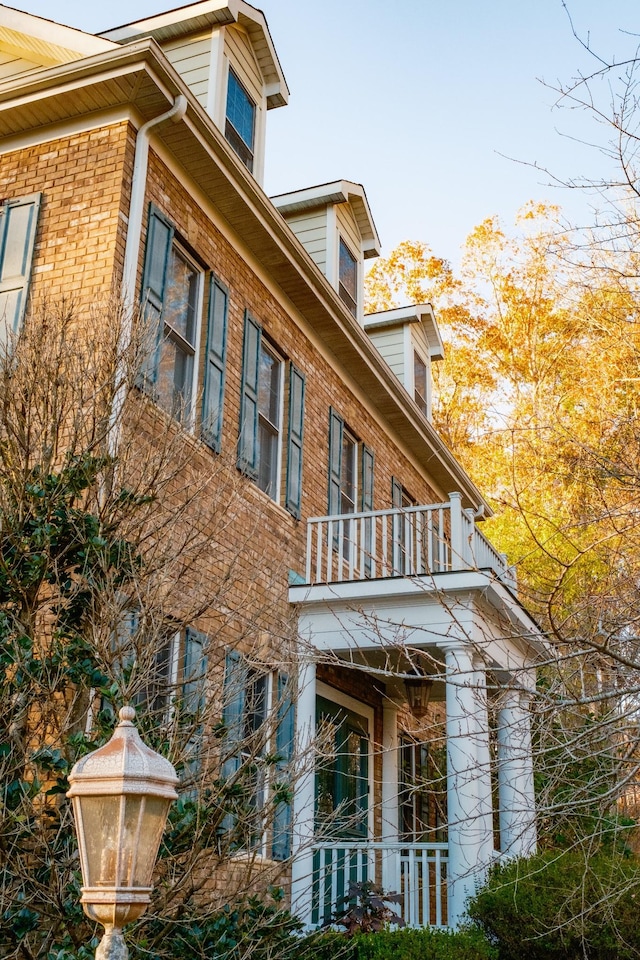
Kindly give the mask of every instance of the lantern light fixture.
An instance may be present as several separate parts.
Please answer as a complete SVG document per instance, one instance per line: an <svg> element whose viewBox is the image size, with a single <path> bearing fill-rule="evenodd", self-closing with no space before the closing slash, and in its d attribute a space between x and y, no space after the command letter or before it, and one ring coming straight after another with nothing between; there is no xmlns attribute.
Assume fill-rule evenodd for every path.
<svg viewBox="0 0 640 960"><path fill-rule="evenodd" d="M433 685L433 678L415 669L414 674L406 677L404 682L408 705L413 715L418 719L423 718L427 713Z"/></svg>
<svg viewBox="0 0 640 960"><path fill-rule="evenodd" d="M122 934L122 927L141 916L150 901L153 871L171 802L177 798L177 776L170 762L143 743L134 724L135 710L128 705L119 711L119 721L108 743L82 758L75 764L69 776L70 789L66 795L72 799L83 881L81 901L85 914L105 926L105 934L96 952L96 960L127 960L128 953Z"/></svg>

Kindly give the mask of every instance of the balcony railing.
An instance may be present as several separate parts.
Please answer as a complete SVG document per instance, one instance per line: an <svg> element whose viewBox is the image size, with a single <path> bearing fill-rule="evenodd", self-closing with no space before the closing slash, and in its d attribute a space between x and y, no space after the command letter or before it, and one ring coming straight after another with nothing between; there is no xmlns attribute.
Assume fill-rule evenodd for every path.
<svg viewBox="0 0 640 960"><path fill-rule="evenodd" d="M349 884L370 881L381 885L384 891L400 895L400 903L390 902L389 907L401 917L405 924L412 927L431 926L443 927L447 925L447 843L419 843L350 841L344 840L314 845L313 878L311 889L311 920L313 927L331 922L338 912L348 907Z"/></svg>
<svg viewBox="0 0 640 960"><path fill-rule="evenodd" d="M452 494L448 503L340 515L309 518L307 530L306 583L312 585L326 583L395 577L411 577L452 571L490 569L512 589L516 587L514 571L508 567L505 556L497 551L475 524L472 511L462 510L460 494Z"/></svg>

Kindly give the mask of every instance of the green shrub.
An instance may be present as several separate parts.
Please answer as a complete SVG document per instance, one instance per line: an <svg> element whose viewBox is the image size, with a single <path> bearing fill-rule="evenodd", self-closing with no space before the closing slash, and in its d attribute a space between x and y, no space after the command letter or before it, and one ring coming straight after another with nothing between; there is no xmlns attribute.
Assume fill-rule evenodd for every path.
<svg viewBox="0 0 640 960"><path fill-rule="evenodd" d="M637 860L600 852L591 857L581 850L549 852L494 868L487 884L469 905L469 917L498 948L499 960L635 960L640 954L640 925L638 921L638 905L640 901L640 866Z"/></svg>
<svg viewBox="0 0 640 960"><path fill-rule="evenodd" d="M313 934L302 941L299 956L311 960L497 960L497 953L478 929L472 929L455 932L427 928L421 929L386 930L370 934L358 934L350 938L341 933L329 932Z"/></svg>

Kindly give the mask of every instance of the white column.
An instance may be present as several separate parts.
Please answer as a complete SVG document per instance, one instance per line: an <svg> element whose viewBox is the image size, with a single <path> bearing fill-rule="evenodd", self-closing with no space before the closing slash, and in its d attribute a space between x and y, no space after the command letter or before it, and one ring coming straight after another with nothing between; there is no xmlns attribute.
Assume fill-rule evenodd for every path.
<svg viewBox="0 0 640 960"><path fill-rule="evenodd" d="M489 740L485 672L474 658L472 649L464 645L451 643L443 646L446 654L447 801L448 807L448 916L450 926L457 926L465 913L466 902L482 881L493 858L493 837L491 783L489 760Z"/></svg>
<svg viewBox="0 0 640 960"><path fill-rule="evenodd" d="M381 793L382 806L381 811L381 840L389 842L399 842L399 802L398 798L399 778L397 716L397 709L393 704L385 702L383 706L382 776ZM399 849L382 852L382 886L387 891L398 892L400 880L399 863Z"/></svg>
<svg viewBox="0 0 640 960"><path fill-rule="evenodd" d="M501 851L508 856L528 856L536 851L536 819L529 706L529 699L526 692L510 688L501 694L497 734L500 831Z"/></svg>
<svg viewBox="0 0 640 960"><path fill-rule="evenodd" d="M315 780L316 688L316 666L312 660L303 660L299 669L296 711L296 775L294 787L292 818L292 855L291 910L306 925L311 924L313 856L312 846L314 835Z"/></svg>

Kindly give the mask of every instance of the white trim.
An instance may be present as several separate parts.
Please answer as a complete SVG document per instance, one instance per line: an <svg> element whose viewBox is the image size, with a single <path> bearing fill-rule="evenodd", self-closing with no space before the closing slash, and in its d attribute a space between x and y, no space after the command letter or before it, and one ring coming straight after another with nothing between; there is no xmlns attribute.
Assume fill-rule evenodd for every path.
<svg viewBox="0 0 640 960"><path fill-rule="evenodd" d="M226 99L226 75L225 70L228 60L224 53L225 37L223 28L214 28L211 33L210 46L210 62L208 82L206 111L219 129L223 130L224 118L224 109L223 105ZM221 96L224 87L225 97Z"/></svg>
<svg viewBox="0 0 640 960"><path fill-rule="evenodd" d="M326 207L326 262L325 271L326 277L333 288L337 291L338 287L338 281L339 233L337 223L337 212L334 204Z"/></svg>

